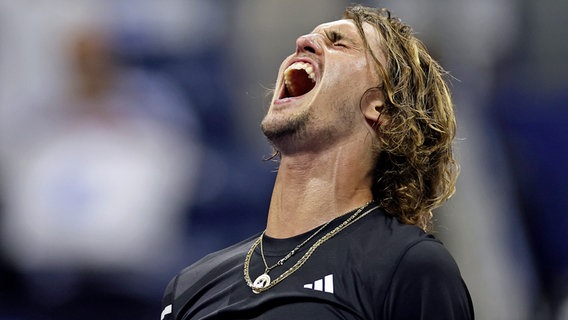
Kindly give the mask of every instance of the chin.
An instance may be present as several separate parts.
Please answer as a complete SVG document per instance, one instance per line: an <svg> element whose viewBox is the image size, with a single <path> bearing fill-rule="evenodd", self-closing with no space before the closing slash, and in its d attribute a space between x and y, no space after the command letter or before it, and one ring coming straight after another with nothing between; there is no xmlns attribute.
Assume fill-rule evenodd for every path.
<svg viewBox="0 0 568 320"><path fill-rule="evenodd" d="M268 114L261 123L261 128L265 136L274 144L278 144L279 141L286 140L296 140L306 133L306 130L309 125L311 117L309 112L302 113L289 116L281 116Z"/></svg>

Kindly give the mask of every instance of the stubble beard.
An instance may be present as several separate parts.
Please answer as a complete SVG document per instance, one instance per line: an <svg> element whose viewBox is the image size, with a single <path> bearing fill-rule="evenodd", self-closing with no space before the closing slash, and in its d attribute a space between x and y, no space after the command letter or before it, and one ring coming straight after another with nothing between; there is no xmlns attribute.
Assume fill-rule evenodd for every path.
<svg viewBox="0 0 568 320"><path fill-rule="evenodd" d="M264 134L274 148L282 153L292 153L304 151L316 152L329 147L338 139L352 129L353 121L348 111L344 109L341 110L335 109L331 112L338 112L340 116L341 122L345 125L341 131L335 126L331 125L317 126L318 120L316 116L310 111L296 115L293 118L272 120L265 117L261 124L261 128Z"/></svg>
<svg viewBox="0 0 568 320"><path fill-rule="evenodd" d="M261 124L261 129L266 137L275 148L279 150L285 146L297 142L306 136L306 130L310 122L312 117L311 113L308 112L297 115L291 119L275 121L264 119Z"/></svg>

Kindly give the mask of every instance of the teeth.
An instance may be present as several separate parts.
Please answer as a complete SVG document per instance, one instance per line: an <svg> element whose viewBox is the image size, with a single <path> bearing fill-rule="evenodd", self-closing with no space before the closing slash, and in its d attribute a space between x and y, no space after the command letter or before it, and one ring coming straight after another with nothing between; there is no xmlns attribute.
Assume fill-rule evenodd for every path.
<svg viewBox="0 0 568 320"><path fill-rule="evenodd" d="M286 84L290 84L290 75L292 70L302 70L302 69L307 73L309 78L314 82L315 82L315 74L313 68L310 64L303 62L296 62L291 65L286 69L284 73L285 75L285 82Z"/></svg>
<svg viewBox="0 0 568 320"><path fill-rule="evenodd" d="M296 80L301 82L300 84L293 82L293 72L299 70L303 70L307 74L309 79L311 80L312 84L315 84L315 74L313 68L309 63L303 62L295 62L287 68L284 72L284 82L287 89L291 96L298 96L302 94L307 83L301 83L306 81L304 80Z"/></svg>

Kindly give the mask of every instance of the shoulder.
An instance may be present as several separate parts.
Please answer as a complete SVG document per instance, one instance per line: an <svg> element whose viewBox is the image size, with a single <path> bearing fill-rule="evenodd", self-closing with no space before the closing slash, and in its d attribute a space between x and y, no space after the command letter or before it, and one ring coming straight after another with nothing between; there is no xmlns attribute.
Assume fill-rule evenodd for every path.
<svg viewBox="0 0 568 320"><path fill-rule="evenodd" d="M432 238L425 238L410 245L401 256L397 264L389 286L385 307L390 317L406 319L414 318L429 319L473 319L473 309L471 299L467 288L461 276L458 266L449 252L440 242Z"/></svg>
<svg viewBox="0 0 568 320"><path fill-rule="evenodd" d="M251 246L252 242L258 238L258 235L255 235L229 247L212 253L208 255L182 270L177 276L177 281L176 290L188 286L197 279L201 279L209 274L218 274L223 273L232 268L237 264L242 264L244 256Z"/></svg>
<svg viewBox="0 0 568 320"><path fill-rule="evenodd" d="M449 281L458 287L462 287L461 275L458 266L448 250L444 247L442 243L432 238L426 238L412 244L403 252L396 263L390 286L391 292L405 287L420 287L426 284L433 290L439 287L447 286Z"/></svg>
<svg viewBox="0 0 568 320"><path fill-rule="evenodd" d="M417 226L404 224L386 213L381 208L376 208L373 212L366 217L352 229L346 237L354 240L352 242L358 247L362 246L368 254L373 253L374 257L381 258L381 260L387 260L394 264L402 258L407 252L412 247L423 241L439 242L431 235L426 233Z"/></svg>
<svg viewBox="0 0 568 320"><path fill-rule="evenodd" d="M341 248L336 254L346 254L350 260L354 261L361 260L365 263L353 263L354 268L363 268L364 274L368 274L370 277L368 281L384 283L391 277L400 261L412 247L423 241L439 242L431 235L426 233L421 229L415 226L401 223L395 218L387 214L379 208L375 208L372 212L356 223L349 228L340 233L334 243L335 247ZM381 270L379 273L372 271Z"/></svg>
<svg viewBox="0 0 568 320"><path fill-rule="evenodd" d="M447 249L443 245L441 242L433 238L425 238L411 244L403 253L397 267L397 273L403 273L407 271L411 271L418 276L439 277L443 277L449 275L459 276L459 270L455 261Z"/></svg>
<svg viewBox="0 0 568 320"><path fill-rule="evenodd" d="M349 251L357 253L356 257L365 258L353 264L360 274L367 275L364 282L374 284L370 289L371 304L383 306L377 312L387 319L473 319L473 309L468 290L462 279L458 266L450 253L443 244L432 235L415 226L402 223L378 209L358 224L345 236L350 239Z"/></svg>
<svg viewBox="0 0 568 320"><path fill-rule="evenodd" d="M180 297L180 295L192 292L197 291L212 279L220 275L230 273L235 267L239 267L243 263L245 254L250 249L251 243L259 236L256 235L231 246L208 255L179 272L169 283L165 291L163 304L166 305L170 304Z"/></svg>

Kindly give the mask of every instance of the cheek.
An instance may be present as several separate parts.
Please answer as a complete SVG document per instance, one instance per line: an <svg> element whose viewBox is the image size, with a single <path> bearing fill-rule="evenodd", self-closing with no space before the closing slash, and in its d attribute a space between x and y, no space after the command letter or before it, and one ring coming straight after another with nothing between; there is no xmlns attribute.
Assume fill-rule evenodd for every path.
<svg viewBox="0 0 568 320"><path fill-rule="evenodd" d="M377 85L372 83L371 78L371 73L365 60L359 59L354 59L343 64L331 64L325 67L325 71L324 78L322 82L322 89L332 90L332 93L336 94L357 94L362 95L367 89Z"/></svg>

